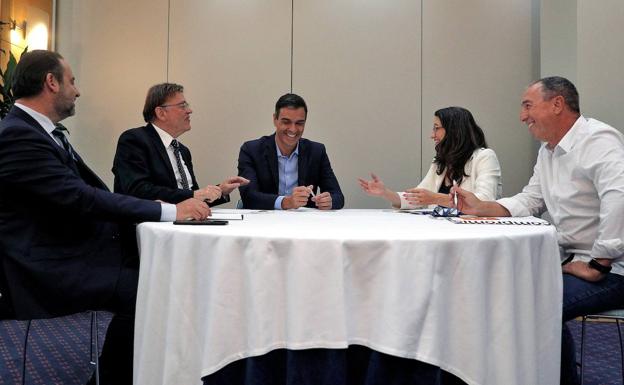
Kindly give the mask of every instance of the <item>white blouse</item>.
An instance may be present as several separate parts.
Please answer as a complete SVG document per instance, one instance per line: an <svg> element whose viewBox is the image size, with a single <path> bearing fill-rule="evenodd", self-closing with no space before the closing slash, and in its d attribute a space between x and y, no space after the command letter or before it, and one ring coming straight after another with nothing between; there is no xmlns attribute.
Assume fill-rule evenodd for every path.
<svg viewBox="0 0 624 385"><path fill-rule="evenodd" d="M465 172L469 177L464 177L460 185L461 188L474 193L481 200L492 201L498 199L502 196L502 186L500 166L496 154L492 149L486 148L479 148L474 151L471 157L465 164ZM417 187L429 190L437 193L444 179L446 170L439 176L436 171L437 166L433 161L426 175ZM401 201L401 209L412 209L422 207L410 204L403 196L403 192L397 192Z"/></svg>

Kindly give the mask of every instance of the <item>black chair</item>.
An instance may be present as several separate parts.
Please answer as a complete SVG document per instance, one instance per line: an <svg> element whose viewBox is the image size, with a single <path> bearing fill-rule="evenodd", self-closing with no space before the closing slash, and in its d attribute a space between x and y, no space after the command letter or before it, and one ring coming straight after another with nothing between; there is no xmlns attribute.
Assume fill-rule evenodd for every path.
<svg viewBox="0 0 624 385"><path fill-rule="evenodd" d="M8 288L1 259L0 260L0 320L8 320L18 321L15 316L15 313L11 302ZM90 364L94 366L95 370L95 379L96 385L99 385L99 346L97 321L98 323L97 311L91 311L91 337L90 346ZM28 339L32 323L36 319L26 320L26 328L23 348L21 385L26 385L26 375L27 355Z"/></svg>
<svg viewBox="0 0 624 385"><path fill-rule="evenodd" d="M621 366L622 376L622 382L624 385L624 348L620 326L620 321L624 321L624 309L617 309L599 313L582 316L581 333L581 356L580 360L581 378L581 385L584 383L584 345L586 326L586 321L589 319L607 319L614 320L618 330L620 349Z"/></svg>

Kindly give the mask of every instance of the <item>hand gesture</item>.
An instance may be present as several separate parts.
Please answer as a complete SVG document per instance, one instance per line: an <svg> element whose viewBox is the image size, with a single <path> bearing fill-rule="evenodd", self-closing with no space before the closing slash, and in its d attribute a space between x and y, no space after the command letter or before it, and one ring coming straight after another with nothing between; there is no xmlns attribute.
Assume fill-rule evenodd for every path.
<svg viewBox="0 0 624 385"><path fill-rule="evenodd" d="M310 196L311 186L298 186L293 189L292 195L284 197L282 201L282 209L295 209L306 205L308 201L308 197Z"/></svg>
<svg viewBox="0 0 624 385"><path fill-rule="evenodd" d="M407 189L403 195L409 204L416 206L424 206L433 204L437 204L436 200L437 196L436 194L429 190L421 188L410 188L412 189Z"/></svg>
<svg viewBox="0 0 624 385"><path fill-rule="evenodd" d="M482 201L477 198L474 194L457 186L453 186L451 189L451 196L455 193L457 193L457 209L463 213L468 214L477 214L478 207Z"/></svg>
<svg viewBox="0 0 624 385"><path fill-rule="evenodd" d="M207 200L208 202L212 202L221 197L222 191L219 186L207 185L205 188L196 190L194 192L193 197L200 200Z"/></svg>
<svg viewBox="0 0 624 385"><path fill-rule="evenodd" d="M228 178L221 182L219 186L221 189L222 194L227 195L231 193L235 189L250 182L248 179L238 176L233 176Z"/></svg>
<svg viewBox="0 0 624 385"><path fill-rule="evenodd" d="M317 208L321 210L330 210L332 207L332 198L330 193L328 192L324 192L322 193L317 195L312 198L311 200L315 202Z"/></svg>
<svg viewBox="0 0 624 385"><path fill-rule="evenodd" d="M371 173L372 180L367 180L359 178L358 179L359 184L363 191L369 195L374 196L378 196L383 197L386 192L386 188L382 180L373 173Z"/></svg>

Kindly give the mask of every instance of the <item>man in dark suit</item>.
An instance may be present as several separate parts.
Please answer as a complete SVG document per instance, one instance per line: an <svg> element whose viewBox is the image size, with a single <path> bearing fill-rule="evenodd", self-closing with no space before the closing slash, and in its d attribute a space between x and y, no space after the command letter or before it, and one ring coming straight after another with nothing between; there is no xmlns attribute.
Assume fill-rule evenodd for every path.
<svg viewBox="0 0 624 385"><path fill-rule="evenodd" d="M237 176L228 178L216 186L210 185L200 189L195 177L189 149L178 141L178 137L191 129L190 118L192 111L183 94L184 88L179 84L163 83L151 87L148 91L143 111L143 118L148 125L127 130L120 136L112 170L115 175L114 191L146 199L156 199L171 203L176 203L192 197L208 201L213 206L229 201L229 194L240 185L248 183L246 179Z"/></svg>
<svg viewBox="0 0 624 385"><path fill-rule="evenodd" d="M238 162L239 175L250 180L249 185L239 188L244 208L259 209L295 209L302 206L313 207L324 210L339 209L344 206L344 198L323 144L301 138L304 131L307 114L307 106L303 98L294 94L285 94L277 100L273 120L276 130L274 134L246 142L241 146Z"/></svg>
<svg viewBox="0 0 624 385"><path fill-rule="evenodd" d="M14 72L12 87L17 103L0 123L0 270L4 298L9 297L14 318L22 319L54 317L87 310L107 309L115 313L108 330L101 360L102 384L132 384L133 332L138 270L126 267L126 257L119 238L119 224L124 223L206 217L211 211L202 200L191 199L172 205L111 193L97 175L90 170L56 125L60 121L74 114L75 101L79 94L71 68L58 53L36 50L23 54Z"/></svg>

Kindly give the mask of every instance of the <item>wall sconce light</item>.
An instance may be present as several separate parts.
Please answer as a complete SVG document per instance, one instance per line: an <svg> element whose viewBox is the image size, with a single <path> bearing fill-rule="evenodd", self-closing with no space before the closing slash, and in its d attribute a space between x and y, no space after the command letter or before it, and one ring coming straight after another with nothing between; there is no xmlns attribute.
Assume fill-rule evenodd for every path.
<svg viewBox="0 0 624 385"><path fill-rule="evenodd" d="M22 21L21 23L17 23L17 21L13 19L9 19L9 21L0 21L0 30L3 26L8 25L11 31L15 31L16 32L12 32L12 35L18 31L20 31L21 35L22 40L23 39L25 38L26 24L26 20Z"/></svg>

